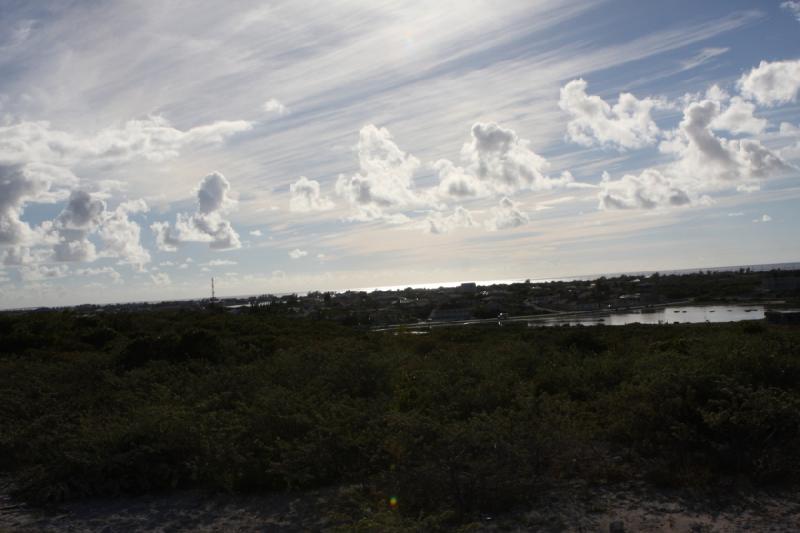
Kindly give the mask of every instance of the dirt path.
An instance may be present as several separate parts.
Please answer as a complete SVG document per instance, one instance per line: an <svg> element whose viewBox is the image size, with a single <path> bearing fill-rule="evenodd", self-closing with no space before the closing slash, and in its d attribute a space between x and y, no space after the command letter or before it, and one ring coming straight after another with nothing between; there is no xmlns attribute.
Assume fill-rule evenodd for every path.
<svg viewBox="0 0 800 533"><path fill-rule="evenodd" d="M6 496L0 494L0 532L104 532L111 533L145 531L162 532L190 531L195 532L239 532L262 531L289 532L323 530L329 528L320 511L326 500L325 492L306 493L299 495L272 494L255 496L231 495L211 495L196 491L177 491L172 493L122 498L89 500L61 505L55 508L40 509L14 503Z"/></svg>
<svg viewBox="0 0 800 533"><path fill-rule="evenodd" d="M787 490L778 494L762 492L723 494L715 501L700 500L686 494L659 492L639 486L604 488L572 483L548 492L533 510L496 517L488 516L478 517L468 530L475 531L668 532L704 533L749 531L758 532L800 532L800 493ZM0 490L0 532L130 532L143 531L166 532L273 532L349 530L347 523L334 524L326 518L326 511L335 506L340 490L332 488L303 494L233 495L211 495L196 491L180 491L164 494L131 498L99 499L67 504L54 509L35 509L16 503Z"/></svg>

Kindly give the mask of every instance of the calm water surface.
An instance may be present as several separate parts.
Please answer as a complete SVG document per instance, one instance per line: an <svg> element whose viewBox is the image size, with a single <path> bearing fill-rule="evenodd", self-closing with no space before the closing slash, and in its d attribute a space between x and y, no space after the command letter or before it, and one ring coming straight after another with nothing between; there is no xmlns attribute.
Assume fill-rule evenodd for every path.
<svg viewBox="0 0 800 533"><path fill-rule="evenodd" d="M730 322L746 320L759 320L764 318L764 307L759 305L741 306L732 305L728 306L712 305L714 306L682 306L666 307L653 310L599 313L577 317L555 317L529 321L528 326L593 325L624 325L633 323L652 324L677 323L705 323Z"/></svg>

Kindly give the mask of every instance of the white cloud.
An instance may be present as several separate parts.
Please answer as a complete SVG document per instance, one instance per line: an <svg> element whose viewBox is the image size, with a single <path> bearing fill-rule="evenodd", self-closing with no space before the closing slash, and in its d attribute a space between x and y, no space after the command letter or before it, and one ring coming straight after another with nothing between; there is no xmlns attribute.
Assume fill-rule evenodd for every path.
<svg viewBox="0 0 800 533"><path fill-rule="evenodd" d="M800 1L796 0L788 0L781 3L781 7L787 10L794 15L794 16L800 23Z"/></svg>
<svg viewBox="0 0 800 533"><path fill-rule="evenodd" d="M470 212L461 206L457 206L451 215L444 215L439 212L434 212L430 213L423 223L423 228L425 232L433 234L444 234L458 228L465 228L477 226Z"/></svg>
<svg viewBox="0 0 800 533"><path fill-rule="evenodd" d="M514 228L527 224L529 222L529 218L527 214L520 210L518 204L514 202L507 197L503 197L500 201L498 207L491 208L492 217L485 222L486 228L491 231L495 231Z"/></svg>
<svg viewBox="0 0 800 533"><path fill-rule="evenodd" d="M158 286L166 286L171 284L171 279L168 274L163 272L152 274L150 276L152 283Z"/></svg>
<svg viewBox="0 0 800 533"><path fill-rule="evenodd" d="M611 180L608 174L604 173L599 196L599 208L604 210L611 209L650 209L667 206L671 207L691 205L694 201L687 190L682 189L680 184L665 176L656 169L646 169L638 176L627 174L618 180Z"/></svg>
<svg viewBox="0 0 800 533"><path fill-rule="evenodd" d="M320 184L315 180L310 180L302 175L296 182L290 185L290 198L289 209L293 212L300 212L321 211L330 209L334 207L333 202L326 197L322 196L320 192Z"/></svg>
<svg viewBox="0 0 800 533"><path fill-rule="evenodd" d="M774 62L761 61L759 65L743 76L738 80L737 84L743 96L753 99L760 104L769 106L796 101L798 90L800 90L800 59Z"/></svg>
<svg viewBox="0 0 800 533"><path fill-rule="evenodd" d="M307 251L297 248L289 252L289 255L291 259L299 259L308 255Z"/></svg>
<svg viewBox="0 0 800 533"><path fill-rule="evenodd" d="M710 123L711 129L726 130L736 134L748 133L757 135L763 132L766 128L768 124L768 120L754 117L755 105L742 99L741 97L735 96L730 101L729 106Z"/></svg>
<svg viewBox="0 0 800 533"><path fill-rule="evenodd" d="M123 263L138 265L139 269L151 259L149 252L141 245L141 228L139 224L129 218L129 214L146 213L149 209L145 201L140 199L136 201L122 202L113 212L107 212L98 233L104 245L103 256L117 258Z"/></svg>
<svg viewBox="0 0 800 533"><path fill-rule="evenodd" d="M112 267L101 267L99 268L92 268L76 269L74 272L75 275L82 276L95 276L106 275L110 277L116 284L122 281L122 275Z"/></svg>
<svg viewBox="0 0 800 533"><path fill-rule="evenodd" d="M226 178L219 172L213 172L203 178L196 191L198 206L198 214L207 215L233 206L237 203L228 194L230 190L230 184Z"/></svg>
<svg viewBox="0 0 800 533"><path fill-rule="evenodd" d="M91 228L100 223L106 207L102 200L93 199L88 192L81 190L77 190L72 192L65 207L56 220L57 226L66 229L79 229L83 230Z"/></svg>
<svg viewBox="0 0 800 533"><path fill-rule="evenodd" d="M53 248L55 260L65 262L94 261L97 257L95 244L88 239L90 233L94 231L102 221L106 206L102 200L93 199L87 191L77 190L72 192L66 205L54 222L53 227L58 239Z"/></svg>
<svg viewBox="0 0 800 533"><path fill-rule="evenodd" d="M176 230L174 230L168 222L155 222L150 225L150 227L156 238L156 245L159 250L175 252L182 241Z"/></svg>
<svg viewBox="0 0 800 533"><path fill-rule="evenodd" d="M684 116L677 131L668 139L661 144L662 152L678 155L679 160L672 170L673 174L680 175L682 180L695 182L696 186L703 188L724 185L739 185L743 183L754 183L758 180L787 171L789 167L779 156L762 145L759 141L750 139L731 140L716 136L711 129L712 124L721 115L719 102L705 100L689 104L684 111Z"/></svg>
<svg viewBox="0 0 800 533"><path fill-rule="evenodd" d="M730 49L726 47L711 47L709 48L704 48L694 56L682 62L681 66L683 71L692 69L706 63L715 57L716 57L728 52Z"/></svg>
<svg viewBox="0 0 800 533"><path fill-rule="evenodd" d="M205 262L205 266L213 267L222 266L230 266L237 265L237 261L227 260L212 260L206 263Z"/></svg>
<svg viewBox="0 0 800 533"><path fill-rule="evenodd" d="M437 173L439 180L438 193L440 197L448 199L450 198L457 199L486 196L492 192L490 188L476 176L466 171L464 168L457 166L447 159L442 159L435 162L432 166Z"/></svg>
<svg viewBox="0 0 800 533"><path fill-rule="evenodd" d="M393 140L388 129L369 124L361 128L357 148L360 169L358 173L348 177L340 175L336 183L336 192L350 203L354 210L352 220L392 219L396 222L406 218L398 214L391 215L386 212L394 209L427 205L429 201L422 197L414 190L413 177L420 165L419 159L402 151Z"/></svg>
<svg viewBox="0 0 800 533"><path fill-rule="evenodd" d="M166 222L157 222L150 225L156 236L157 247L164 251L175 251L182 242L208 242L211 249L226 249L239 248L241 244L238 233L234 230L230 222L223 218L222 214L236 205L236 201L229 196L230 183L220 172L214 172L204 177L201 181L196 191L197 199L197 211L193 214L178 213L174 226Z"/></svg>
<svg viewBox="0 0 800 533"><path fill-rule="evenodd" d="M586 94L587 83L582 79L575 79L562 87L560 93L559 107L571 116L567 129L568 136L572 141L585 146L608 146L620 149L640 148L654 144L658 138L660 130L651 116L652 109L666 105L659 100L648 98L640 100L630 93L621 93L617 103L612 107L599 96Z"/></svg>
<svg viewBox="0 0 800 533"><path fill-rule="evenodd" d="M638 175L628 174L617 180L612 180L605 173L599 196L599 208L604 209L647 209L704 204L711 201L706 193L727 189L736 189L743 192L758 190L760 180L784 173L791 168L779 155L765 147L756 139L727 139L714 134L712 127L744 131L759 129L760 123L752 115L752 108L734 96L728 109L735 109L729 115L722 114L720 102L714 100L690 101L684 110L684 116L677 129L666 134L659 147L663 153L673 156L674 160L660 169L646 169Z"/></svg>
<svg viewBox="0 0 800 533"><path fill-rule="evenodd" d="M119 180L96 180L73 192L64 211L52 223L46 222L33 229L19 219L25 204L31 202L51 202L63 199L66 187L73 186L78 182L69 167L76 165L119 163L139 157L155 162L176 157L183 147L222 142L228 135L251 128L249 121L219 121L182 131L174 128L163 117L149 117L142 120L130 120L120 127L110 127L91 135L78 135L54 129L46 122L19 122L0 127L0 190L0 244L53 244L54 258L60 261L92 261L98 256L95 243L88 239L89 234L98 230L106 248L101 255L139 264L149 261L149 255L139 242L140 227L126 216L133 210L124 206L111 213L106 212L102 199L109 197L108 186L119 188ZM216 224L215 233L225 233L224 225ZM99 187L101 191L90 198L88 190L95 190Z"/></svg>
<svg viewBox="0 0 800 533"><path fill-rule="evenodd" d="M36 198L47 190L50 186L40 173L35 172L32 166L19 164L0 164L0 244L18 244L28 242L35 237L29 225L20 219L21 214L26 201Z"/></svg>
<svg viewBox="0 0 800 533"><path fill-rule="evenodd" d="M543 202L537 203L535 207L535 211L540 211L554 209L556 205L575 201L577 197L571 196L563 196L554 199Z"/></svg>
<svg viewBox="0 0 800 533"><path fill-rule="evenodd" d="M248 234L254 237L260 237L263 235L261 231L262 230L257 229L255 230L251 230Z"/></svg>
<svg viewBox="0 0 800 533"><path fill-rule="evenodd" d="M708 88L705 93L705 99L714 100L721 102L725 102L729 100L730 96L727 91L726 91L716 84L714 84ZM699 97L691 100L696 101L700 99Z"/></svg>
<svg viewBox="0 0 800 533"><path fill-rule="evenodd" d="M263 104L262 109L266 112L270 113L274 113L278 115L284 115L289 113L291 111L285 105L275 98L271 98Z"/></svg>
<svg viewBox="0 0 800 533"><path fill-rule="evenodd" d="M766 223L772 221L772 217L766 214L764 214L759 218L753 219L752 223Z"/></svg>
<svg viewBox="0 0 800 533"><path fill-rule="evenodd" d="M2 264L6 266L19 266L32 263L34 260L28 247L20 246L13 246L15 247L10 247L5 250L3 255Z"/></svg>
<svg viewBox="0 0 800 533"><path fill-rule="evenodd" d="M65 277L69 271L69 266L62 264L53 265L39 264L34 264L21 267L19 270L20 275L25 282L31 282L51 280Z"/></svg>
<svg viewBox="0 0 800 533"><path fill-rule="evenodd" d="M550 163L529 148L529 141L520 138L513 130L502 127L495 123L484 123L478 122L471 127L471 141L462 146L461 157L467 164L467 172L479 180L497 194L512 194L520 190L547 190L569 184L573 177L566 172L556 179L545 175ZM480 193L482 187L474 182L466 185L462 193L474 192ZM441 161L436 165L447 172L455 170ZM454 183L454 178L440 175L440 179ZM455 169L456 174L464 174L460 169ZM447 186L448 192L452 192L453 187Z"/></svg>
<svg viewBox="0 0 800 533"><path fill-rule="evenodd" d="M22 122L0 128L0 161L27 162L39 162L69 166L77 164L106 163L117 163L139 158L156 162L160 162L177 157L182 149L188 146L198 146L221 143L229 136L252 128L252 123L247 121L219 121L185 130L180 130L171 126L168 120L159 116L151 116L144 119L127 121L120 127L105 128L93 135L83 136L53 129L47 121L31 122Z"/></svg>
<svg viewBox="0 0 800 533"><path fill-rule="evenodd" d="M67 262L93 262L97 257L95 244L83 237L82 234L74 233L67 233L66 237L62 236L60 241L53 246L54 258L56 261Z"/></svg>
<svg viewBox="0 0 800 533"><path fill-rule="evenodd" d="M147 207L144 201L124 202L114 211L108 212L104 201L82 189L73 190L60 214L52 221L45 221L33 230L19 220L20 206L25 198L36 197L34 193L44 191L46 184L27 175L25 169L34 165L23 165L0 166L0 172L6 170L6 179L0 180L0 188L5 188L4 202L0 201L0 225L5 244L24 243L26 248L52 245L52 259L63 262L94 261L98 256L118 258L124 262L143 264L150 260L149 254L139 243L140 227L128 218L128 213L145 211ZM45 260L45 256L37 252L34 257L18 246L5 253L4 259L17 264ZM94 232L98 232L104 248L99 255L95 244L89 239Z"/></svg>

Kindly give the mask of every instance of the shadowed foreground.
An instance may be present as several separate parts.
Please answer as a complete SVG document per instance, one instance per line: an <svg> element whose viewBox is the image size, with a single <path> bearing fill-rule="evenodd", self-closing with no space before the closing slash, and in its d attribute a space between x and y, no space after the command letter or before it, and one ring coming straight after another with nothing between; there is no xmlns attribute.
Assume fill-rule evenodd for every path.
<svg viewBox="0 0 800 533"><path fill-rule="evenodd" d="M184 528L252 529L273 519L275 528L438 529L473 524L558 530L603 527L616 518L642 530L663 519L691 528L708 526L706 518L751 520L753 527L797 524L797 502L787 495L800 474L800 330L756 323L575 328L454 328L421 335L367 333L320 322L193 312L82 316L69 311L0 317L0 466L16 499L4 505L2 525L30 523L35 530L50 527L100 528L101 522L117 520L115 530L143 528L142 519ZM43 518L18 502L70 511L68 517Z"/></svg>

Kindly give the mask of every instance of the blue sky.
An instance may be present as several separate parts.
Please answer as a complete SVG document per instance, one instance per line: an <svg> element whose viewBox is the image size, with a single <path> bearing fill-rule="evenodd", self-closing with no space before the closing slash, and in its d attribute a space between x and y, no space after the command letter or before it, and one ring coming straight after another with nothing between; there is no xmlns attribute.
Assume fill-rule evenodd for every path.
<svg viewBox="0 0 800 533"><path fill-rule="evenodd" d="M219 295L337 289L459 280L531 278L800 260L800 105L800 1L638 1L250 2L19 2L0 0L0 308L197 297L206 295L209 276L216 276Z"/></svg>

